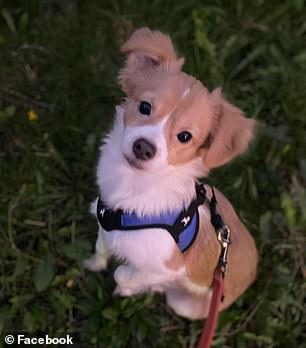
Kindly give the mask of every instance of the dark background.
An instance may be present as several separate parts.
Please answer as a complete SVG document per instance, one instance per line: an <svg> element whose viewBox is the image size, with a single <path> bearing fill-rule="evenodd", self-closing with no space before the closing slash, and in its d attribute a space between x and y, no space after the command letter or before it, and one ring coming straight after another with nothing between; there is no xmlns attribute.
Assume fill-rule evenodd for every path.
<svg viewBox="0 0 306 348"><path fill-rule="evenodd" d="M114 285L112 278L112 264L109 273L95 274L84 271L80 262L91 253L96 237L96 223L88 212L89 203L98 194L94 176L101 136L110 128L115 106L123 95L115 81L123 59L119 52L120 45L137 27L144 26L170 33L180 54L186 57L185 71L197 77L210 89L221 85L226 97L260 122L261 126L249 152L229 165L212 173L209 180L227 195L256 239L261 256L257 281L230 309L222 314L213 347L251 348L268 347L305 347L305 300L306 154L306 7L304 1L242 1L98 0L84 1L62 0L0 0L0 315L0 333L20 330L30 332L43 331L51 335L70 332L78 334L83 347L153 347L194 347L203 323L184 320L176 316L166 306L162 296L150 295L125 299L111 298Z"/></svg>

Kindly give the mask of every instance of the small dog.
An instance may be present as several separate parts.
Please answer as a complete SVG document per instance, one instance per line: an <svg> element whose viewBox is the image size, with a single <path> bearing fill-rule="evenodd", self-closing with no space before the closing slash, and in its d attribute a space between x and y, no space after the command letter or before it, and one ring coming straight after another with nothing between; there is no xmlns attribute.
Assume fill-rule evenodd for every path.
<svg viewBox="0 0 306 348"><path fill-rule="evenodd" d="M161 32L143 28L136 31L122 47L122 52L127 54L126 64L119 74L119 82L127 96L124 102L116 108L114 125L103 146L97 169L97 180L101 196L98 202L97 215L103 226L99 230L95 254L84 263L89 270L98 271L106 268L108 258L113 255L122 262L113 275L117 284L115 293L125 297L147 291L165 292L168 305L179 315L192 319L207 318L211 295L213 273L218 261L220 249L210 218L209 200L213 197L211 188L205 184L206 197L201 204L197 204L192 216L184 215L180 222L185 229L174 236L173 227L183 212L189 212L194 202L198 202L197 179L207 175L211 169L222 165L246 150L253 135L255 122L244 117L242 112L223 98L219 89L209 92L200 81L181 71L185 58L178 58L170 38ZM240 296L255 279L258 256L253 239L227 199L215 189L219 213L231 230L231 242L228 255L229 268L225 278L224 299L219 310L227 307ZM108 214L105 228L102 220Z"/></svg>

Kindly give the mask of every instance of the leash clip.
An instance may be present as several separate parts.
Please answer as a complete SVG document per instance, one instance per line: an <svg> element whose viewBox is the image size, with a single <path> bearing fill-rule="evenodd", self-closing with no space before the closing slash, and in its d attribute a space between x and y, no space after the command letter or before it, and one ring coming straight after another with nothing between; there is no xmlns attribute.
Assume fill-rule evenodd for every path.
<svg viewBox="0 0 306 348"><path fill-rule="evenodd" d="M225 274L227 270L228 266L227 257L228 252L228 248L230 244L230 229L227 225L223 225L217 232L217 238L221 246L221 252L220 254L218 263L220 267L223 274Z"/></svg>

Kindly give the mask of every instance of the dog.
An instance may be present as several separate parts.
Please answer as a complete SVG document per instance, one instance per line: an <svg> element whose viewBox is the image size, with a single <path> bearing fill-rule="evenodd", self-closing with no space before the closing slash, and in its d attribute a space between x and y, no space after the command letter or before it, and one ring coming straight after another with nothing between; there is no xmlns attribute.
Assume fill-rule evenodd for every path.
<svg viewBox="0 0 306 348"><path fill-rule="evenodd" d="M92 271L106 270L108 257L115 256L121 263L113 274L116 284L115 295L128 296L149 291L165 293L167 303L178 315L191 319L207 318L212 292L211 287L214 270L217 264L221 248L212 225L209 204L212 198L212 189L204 184L201 194L205 191L204 200L193 210L194 216L184 216L180 223L193 229L193 236L179 242L164 226L171 224L196 201L198 178L207 176L210 170L226 163L246 150L254 134L255 121L244 116L242 111L224 99L219 88L209 92L200 81L181 71L185 59L178 57L169 35L143 27L134 32L120 50L128 56L125 65L119 74L119 83L126 95L125 101L116 108L114 124L102 147L97 169L97 181L101 197L94 205L93 209L101 219L108 214L105 229L100 223L95 254L85 261L85 266ZM224 310L237 299L255 279L258 257L257 250L253 239L228 200L215 188L218 212L231 231L231 242L228 253L228 271L225 278L224 291L225 298L219 309ZM118 228L123 218L128 221L126 227Z"/></svg>

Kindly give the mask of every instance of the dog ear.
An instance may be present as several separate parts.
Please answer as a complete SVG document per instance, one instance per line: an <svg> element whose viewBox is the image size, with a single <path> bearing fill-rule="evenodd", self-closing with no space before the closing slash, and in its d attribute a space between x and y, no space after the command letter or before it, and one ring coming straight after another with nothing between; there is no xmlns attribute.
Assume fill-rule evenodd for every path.
<svg viewBox="0 0 306 348"><path fill-rule="evenodd" d="M209 138L206 145L207 148L204 154L203 160L206 167L210 169L220 166L224 164L243 152L247 149L249 143L253 136L255 125L255 121L244 116L241 110L228 102L222 97L220 89L216 89L211 94L215 110L214 117L214 125L208 137Z"/></svg>
<svg viewBox="0 0 306 348"><path fill-rule="evenodd" d="M184 58L178 58L177 56L171 40L169 36L158 31L152 31L147 28L142 28L135 31L127 42L125 42L121 48L121 51L127 55L127 60L124 68L119 72L119 82L125 92L129 95L133 86L133 82L135 82L135 74L140 73L144 73L153 69L161 68L170 71L179 71L184 63Z"/></svg>

